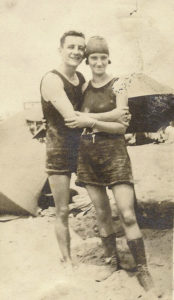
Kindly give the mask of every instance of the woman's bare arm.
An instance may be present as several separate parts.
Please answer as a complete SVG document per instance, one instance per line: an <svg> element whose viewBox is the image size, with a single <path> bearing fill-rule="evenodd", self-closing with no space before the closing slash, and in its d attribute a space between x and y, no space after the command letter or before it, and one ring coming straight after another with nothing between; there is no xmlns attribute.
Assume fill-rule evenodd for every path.
<svg viewBox="0 0 174 300"><path fill-rule="evenodd" d="M79 116L81 115L93 118L99 121L112 122L117 122L127 126L127 120L130 120L131 116L129 112L128 101L127 95L125 95L125 93L123 89L121 89L124 81L121 78L120 82L119 80L115 82L113 86L113 90L116 95L117 99L117 108L114 109L110 111L102 113L96 113L80 112L76 112L76 115ZM83 93L84 92L88 85L85 83L82 89L83 89Z"/></svg>
<svg viewBox="0 0 174 300"><path fill-rule="evenodd" d="M75 128L77 127L81 128L88 127L95 129L93 130L101 131L109 133L125 134L127 128L129 124L130 119L130 115L126 113L126 119L124 123L124 125L121 121L120 123L115 121L114 122L106 121L102 121L95 118L92 116L99 115L97 114L83 113L85 114L79 114L74 117L65 120L67 126L71 128ZM125 89L120 89L120 85L116 85L115 87L114 85L114 91L116 95L118 109L120 109L124 108L128 106L128 101L127 90ZM108 113L113 113L113 111L110 112L101 114L99 114L105 116L104 115L108 116Z"/></svg>

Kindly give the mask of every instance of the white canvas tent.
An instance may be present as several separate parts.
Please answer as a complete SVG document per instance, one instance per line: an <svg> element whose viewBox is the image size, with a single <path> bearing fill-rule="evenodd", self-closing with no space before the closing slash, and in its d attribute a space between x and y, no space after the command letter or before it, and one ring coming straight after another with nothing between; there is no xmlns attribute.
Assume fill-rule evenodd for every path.
<svg viewBox="0 0 174 300"><path fill-rule="evenodd" d="M44 171L45 159L45 144L40 144L37 140L33 140L26 123L24 112L20 112L9 119L0 123L0 195L0 214L6 213L21 214L29 214L36 215L37 211L37 203L43 186L46 180L46 175Z"/></svg>

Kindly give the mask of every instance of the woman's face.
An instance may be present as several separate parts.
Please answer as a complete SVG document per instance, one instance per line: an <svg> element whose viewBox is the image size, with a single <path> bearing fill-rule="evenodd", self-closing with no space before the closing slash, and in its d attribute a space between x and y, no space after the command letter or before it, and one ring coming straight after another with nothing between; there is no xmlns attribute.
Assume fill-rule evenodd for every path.
<svg viewBox="0 0 174 300"><path fill-rule="evenodd" d="M89 54L88 61L88 62L93 74L100 75L104 74L108 65L109 57L107 54L103 53L94 53L90 55Z"/></svg>

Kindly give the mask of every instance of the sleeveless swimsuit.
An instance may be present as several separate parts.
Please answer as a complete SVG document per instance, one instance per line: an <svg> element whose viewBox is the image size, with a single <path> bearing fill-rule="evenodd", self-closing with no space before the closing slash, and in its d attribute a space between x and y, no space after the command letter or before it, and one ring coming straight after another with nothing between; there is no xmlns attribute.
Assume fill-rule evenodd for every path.
<svg viewBox="0 0 174 300"><path fill-rule="evenodd" d="M103 132L98 132L94 133L87 129L88 134L83 134L81 137L79 152L76 184L81 186L90 185L107 186L111 187L113 185L123 183L133 184L132 172L130 159L126 147L124 135L116 134L111 134ZM98 113L110 111L116 107L116 97L112 89L112 85L117 79L114 78L105 85L99 88L92 87L91 81L84 93L84 98L81 111L85 112Z"/></svg>
<svg viewBox="0 0 174 300"><path fill-rule="evenodd" d="M76 171L78 150L79 146L81 130L77 129L71 129L65 126L63 117L61 115L50 101L46 101L41 94L41 101L44 118L45 118L47 122L46 139L46 171L49 175L58 174L69 174ZM55 70L50 71L60 77L63 83L66 94L73 106L75 110L80 110L82 103L82 86L85 81L83 76L80 72L76 72L80 83L76 86L70 83L62 74Z"/></svg>

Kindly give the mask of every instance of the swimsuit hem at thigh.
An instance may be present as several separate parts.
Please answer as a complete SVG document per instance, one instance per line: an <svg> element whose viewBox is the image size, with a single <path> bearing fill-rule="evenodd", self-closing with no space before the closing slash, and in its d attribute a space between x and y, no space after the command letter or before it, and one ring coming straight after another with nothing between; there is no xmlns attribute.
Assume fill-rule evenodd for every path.
<svg viewBox="0 0 174 300"><path fill-rule="evenodd" d="M70 174L76 171L66 170L60 170L50 169L46 169L46 173L50 176L51 175L72 175Z"/></svg>
<svg viewBox="0 0 174 300"><path fill-rule="evenodd" d="M134 181L129 179L127 180L119 180L109 183L104 183L92 182L84 181L76 180L75 184L78 186L83 187L85 187L85 185L102 186L112 188L113 185L119 184L123 184L126 183L124 184L134 185Z"/></svg>

